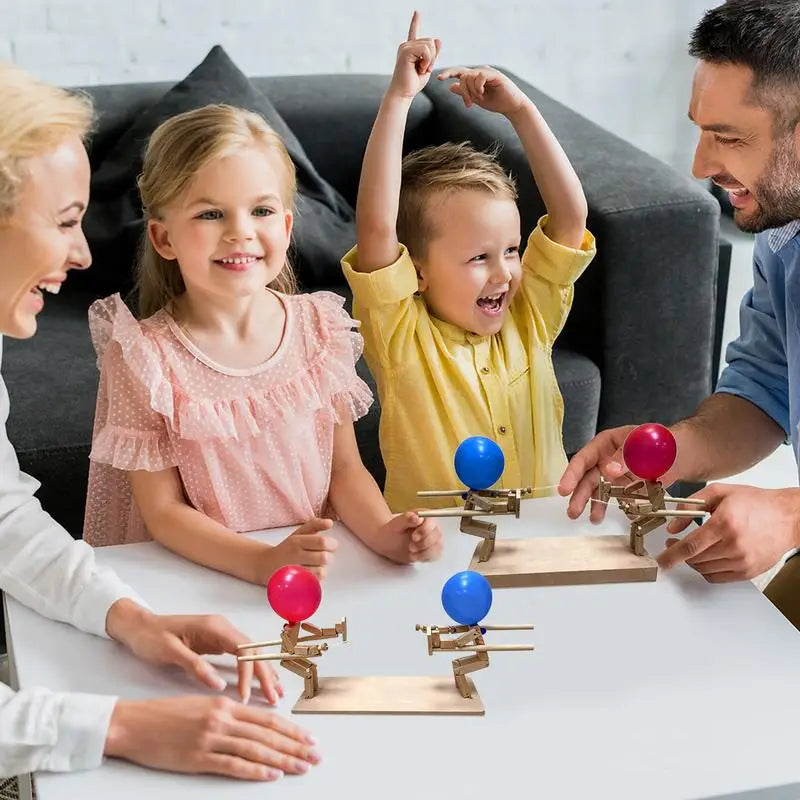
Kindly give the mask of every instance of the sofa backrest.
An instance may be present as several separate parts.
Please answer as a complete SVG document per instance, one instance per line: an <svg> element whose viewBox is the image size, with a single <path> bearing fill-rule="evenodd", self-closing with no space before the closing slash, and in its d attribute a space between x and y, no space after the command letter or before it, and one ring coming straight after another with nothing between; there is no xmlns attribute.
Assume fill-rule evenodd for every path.
<svg viewBox="0 0 800 800"><path fill-rule="evenodd" d="M296 135L318 170L352 205L355 201L362 159L368 137L389 78L381 75L303 75L251 78L252 83L267 96ZM140 113L154 103L173 86L173 82L153 82L78 87L93 98L99 117L99 124L90 144L90 157L93 165L100 161ZM423 93L414 101L407 126L406 150L422 146L431 138L429 128L432 103Z"/></svg>
<svg viewBox="0 0 800 800"><path fill-rule="evenodd" d="M303 76L257 77L250 79L254 86L266 95L295 134L317 170L351 205L355 205L363 153L380 103L389 80L389 76L371 75L309 75ZM141 113L156 102L173 86L175 82L153 82L78 87L92 97L98 116L97 125L89 143L89 154L93 170L99 165ZM125 252L114 252L112 256L90 237L89 242L95 252L97 269L76 277L70 288L107 293L111 289L126 292L129 287L121 281L119 286L109 286L108 275L125 275L135 259L135 246L130 238L126 239ZM408 120L405 150L415 149L436 139L431 127L433 105L427 96L420 94L413 104ZM307 286L313 288L336 286L344 282L336 264L344 253L335 252L329 262L333 267L319 286Z"/></svg>

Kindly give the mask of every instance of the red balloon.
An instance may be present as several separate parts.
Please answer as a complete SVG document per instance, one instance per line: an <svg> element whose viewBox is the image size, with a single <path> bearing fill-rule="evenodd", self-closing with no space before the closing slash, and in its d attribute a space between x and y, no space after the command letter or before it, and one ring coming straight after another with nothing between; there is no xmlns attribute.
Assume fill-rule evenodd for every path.
<svg viewBox="0 0 800 800"><path fill-rule="evenodd" d="M623 446L623 455L626 466L631 473L639 478L651 481L658 481L674 464L677 453L677 447L675 439L671 431L662 425L654 423L648 423L636 427L627 437Z"/></svg>
<svg viewBox="0 0 800 800"><path fill-rule="evenodd" d="M280 568L272 574L267 585L267 599L274 612L287 621L290 625L294 625L307 619L313 615L321 603L321 586L317 577L307 569L296 565L288 565Z"/></svg>

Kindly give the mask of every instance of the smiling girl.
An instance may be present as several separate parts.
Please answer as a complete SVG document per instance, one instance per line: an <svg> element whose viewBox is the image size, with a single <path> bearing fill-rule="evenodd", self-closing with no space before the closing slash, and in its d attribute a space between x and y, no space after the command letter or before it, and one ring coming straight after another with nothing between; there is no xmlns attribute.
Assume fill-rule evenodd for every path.
<svg viewBox="0 0 800 800"><path fill-rule="evenodd" d="M186 112L161 124L149 141L139 186L148 226L139 262L138 291L142 321L136 320L118 295L96 302L89 313L100 373L84 537L95 546L152 539L196 562L261 585L282 564L300 564L323 576L337 546L326 534L334 514L374 551L398 563L436 558L442 546L440 529L411 512L394 517L359 456L352 422L367 412L373 398L354 370L362 345L340 297L329 293L292 294L295 280L286 256L291 240L296 183L294 166L280 137L256 114L221 104ZM301 526L283 541L265 544L237 533L292 525Z"/></svg>

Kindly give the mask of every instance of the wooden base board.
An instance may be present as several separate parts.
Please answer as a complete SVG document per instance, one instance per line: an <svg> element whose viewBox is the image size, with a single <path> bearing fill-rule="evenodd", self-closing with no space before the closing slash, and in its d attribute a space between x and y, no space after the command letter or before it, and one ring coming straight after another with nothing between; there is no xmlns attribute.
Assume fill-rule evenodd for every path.
<svg viewBox="0 0 800 800"><path fill-rule="evenodd" d="M493 554L487 562L478 562L477 549L468 568L484 575L492 587L503 588L656 581L657 563L650 555L637 556L631 552L629 535L605 535L604 536L556 537L510 540L497 539Z"/></svg>
<svg viewBox="0 0 800 800"><path fill-rule="evenodd" d="M390 676L320 677L318 693L308 700L301 695L291 712L299 714L366 714L417 715L481 715L485 713L483 704L471 679L467 678L472 697L468 699L462 697L455 686L453 675L443 677L431 676Z"/></svg>

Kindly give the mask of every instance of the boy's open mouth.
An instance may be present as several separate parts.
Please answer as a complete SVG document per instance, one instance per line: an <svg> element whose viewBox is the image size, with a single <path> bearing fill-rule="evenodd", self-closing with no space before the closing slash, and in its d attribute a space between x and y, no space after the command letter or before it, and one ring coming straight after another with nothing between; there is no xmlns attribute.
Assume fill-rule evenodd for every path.
<svg viewBox="0 0 800 800"><path fill-rule="evenodd" d="M497 316L502 310L507 292L501 292L495 294L482 297L477 300L477 305L482 312L490 316Z"/></svg>

